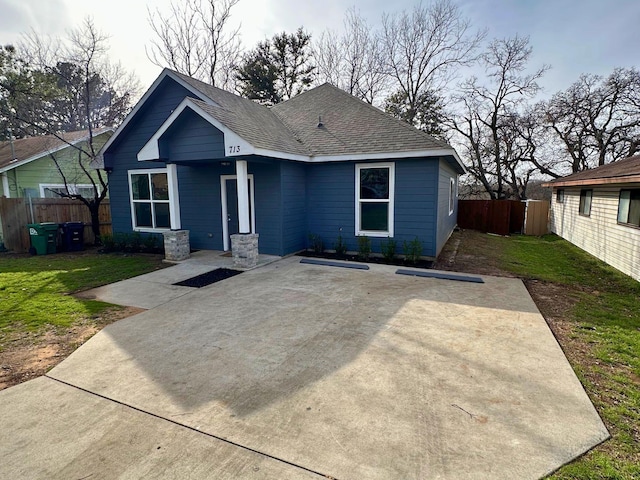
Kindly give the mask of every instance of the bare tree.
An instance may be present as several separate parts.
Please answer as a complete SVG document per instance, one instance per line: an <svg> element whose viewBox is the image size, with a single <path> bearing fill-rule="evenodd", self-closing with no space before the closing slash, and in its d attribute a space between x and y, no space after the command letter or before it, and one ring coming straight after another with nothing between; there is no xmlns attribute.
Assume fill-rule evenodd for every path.
<svg viewBox="0 0 640 480"><path fill-rule="evenodd" d="M448 83L455 74L458 67L471 64L476 59L475 52L484 37L484 32L472 33L469 21L463 17L458 7L449 0L439 0L425 7L420 3L409 13L405 11L399 14L389 15L385 14L382 21L383 27L382 38L384 50L384 59L390 74L400 90L405 94L410 111L417 111L420 95L426 90L438 91ZM408 120L413 124L413 119Z"/></svg>
<svg viewBox="0 0 640 480"><path fill-rule="evenodd" d="M108 179L101 170L93 170L91 164L95 159L101 146L96 139L105 131L104 127L116 127L128 112L139 91L139 83L133 75L126 73L120 64L114 64L108 61L108 37L97 29L91 19L87 18L80 27L71 31L66 39L43 37L34 32L26 35L20 47L24 63L29 65L32 70L43 72L55 80L51 88L39 90L39 104L47 114L35 118L18 110L13 112L17 119L37 134L50 135L67 145L76 153L73 165L68 165L68 159L58 158L56 153L50 154L65 186L64 190L55 192L58 196L80 200L89 209L92 220L92 228L96 242L100 242L99 206L108 193ZM92 196L81 195L74 187L81 176L83 182L92 186ZM64 134L64 130L81 130L87 130L86 141L78 143L76 138Z"/></svg>
<svg viewBox="0 0 640 480"><path fill-rule="evenodd" d="M379 35L370 26L354 6L346 12L343 22L344 29L342 35L330 30L323 32L318 41L312 46L317 67L317 79L320 83L328 82L371 104L379 100L380 94L387 89L389 78L385 70L383 58L382 41Z"/></svg>
<svg viewBox="0 0 640 480"><path fill-rule="evenodd" d="M168 14L163 14L160 9L148 10L148 21L156 36L147 50L147 56L155 64L162 67L168 67L181 73L201 80L222 88L231 89L234 77L233 72L236 60L241 55L240 26L234 29L230 27L231 10L240 0L171 0Z"/></svg>
<svg viewBox="0 0 640 480"><path fill-rule="evenodd" d="M456 98L460 110L450 118L450 126L461 138L469 171L485 189L492 199L501 199L510 197L524 198L527 183L537 168L529 161L536 153L536 143L522 133L527 132L529 117L523 113L526 101L536 95L541 90L537 82L549 67L544 66L530 74L524 74L532 51L528 39L517 36L513 38L492 41L480 59L487 73L487 78L484 84L476 78L470 78L462 84Z"/></svg>
<svg viewBox="0 0 640 480"><path fill-rule="evenodd" d="M566 90L557 93L548 101L540 105L541 112L540 120L561 144L555 153L562 161L553 172L556 176L579 171L608 163L637 153L640 149L640 71L634 68L617 68L606 78L595 75L581 75L579 79Z"/></svg>

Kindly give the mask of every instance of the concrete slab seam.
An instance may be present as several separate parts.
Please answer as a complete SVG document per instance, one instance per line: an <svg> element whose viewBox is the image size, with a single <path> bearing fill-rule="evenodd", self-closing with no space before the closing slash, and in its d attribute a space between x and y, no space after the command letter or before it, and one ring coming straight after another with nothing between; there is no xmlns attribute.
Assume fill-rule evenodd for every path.
<svg viewBox="0 0 640 480"><path fill-rule="evenodd" d="M324 478L331 478L335 480L340 480L333 476L326 474L317 471L272 455L260 451L235 442L198 429L164 417L160 415L150 412L94 392L47 375L44 375L45 378L52 380L61 384L100 398L133 410L170 423L175 425L220 441L225 443L242 449L274 460L311 473Z"/></svg>

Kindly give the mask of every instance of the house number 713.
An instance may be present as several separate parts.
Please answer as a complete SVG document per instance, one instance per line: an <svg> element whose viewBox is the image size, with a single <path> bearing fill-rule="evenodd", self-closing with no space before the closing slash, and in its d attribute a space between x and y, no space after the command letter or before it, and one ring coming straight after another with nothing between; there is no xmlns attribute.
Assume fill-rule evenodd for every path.
<svg viewBox="0 0 640 480"><path fill-rule="evenodd" d="M229 153L239 153L240 151L240 145L233 145L228 147L229 149Z"/></svg>

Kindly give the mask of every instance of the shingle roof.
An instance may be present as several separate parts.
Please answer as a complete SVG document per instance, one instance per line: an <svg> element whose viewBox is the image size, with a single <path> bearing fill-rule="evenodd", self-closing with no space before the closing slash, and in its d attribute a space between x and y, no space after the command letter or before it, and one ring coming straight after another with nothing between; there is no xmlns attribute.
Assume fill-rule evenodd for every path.
<svg viewBox="0 0 640 480"><path fill-rule="evenodd" d="M83 131L67 132L60 135L65 141L59 139L52 135L46 135L13 140L13 151L9 140L0 142L0 169L22 162L29 159L35 159L43 156L50 152L63 148L69 143L74 143L82 140L88 136L88 130L81 130Z"/></svg>
<svg viewBox="0 0 640 480"><path fill-rule="evenodd" d="M270 108L169 69L165 69L100 152L96 166L101 166L102 154L107 151L158 85L168 76L192 92L188 101L258 150L290 155L294 160L309 161L322 161L348 159L350 155L366 158L409 158L413 156L443 156L462 174L465 170L453 147L389 115L329 84L324 84ZM318 125L320 117L323 125Z"/></svg>
<svg viewBox="0 0 640 480"><path fill-rule="evenodd" d="M205 106L205 102L197 103L204 109L250 143L259 148L313 156L384 153L452 149L450 145L431 136L397 119L327 83L303 93L291 99L269 108L187 76L171 71L178 77L217 104ZM320 117L323 126L318 126Z"/></svg>
<svg viewBox="0 0 640 480"><path fill-rule="evenodd" d="M450 145L414 128L403 122L354 97L332 85L326 83L270 108L309 149L312 155L334 155L423 151L433 149L451 149Z"/></svg>
<svg viewBox="0 0 640 480"><path fill-rule="evenodd" d="M640 181L640 155L635 156L624 159L595 168L575 173L565 177L556 179L546 183L545 185L550 186L580 185L634 182Z"/></svg>

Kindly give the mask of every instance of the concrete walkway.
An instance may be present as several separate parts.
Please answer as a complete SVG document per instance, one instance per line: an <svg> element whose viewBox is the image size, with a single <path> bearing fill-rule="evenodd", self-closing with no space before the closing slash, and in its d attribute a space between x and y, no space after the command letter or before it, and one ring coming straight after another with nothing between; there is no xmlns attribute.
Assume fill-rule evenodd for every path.
<svg viewBox="0 0 640 480"><path fill-rule="evenodd" d="M153 308L166 303L193 291L194 287L179 286L174 284L193 277L206 273L218 268L227 268L239 270L244 270L233 265L233 260L228 252L203 250L192 253L189 259L177 263L173 266L112 284L88 290L76 295L81 298L94 299L118 305L131 306L148 309ZM279 260L281 257L261 254L258 260L257 268Z"/></svg>
<svg viewBox="0 0 640 480"><path fill-rule="evenodd" d="M540 478L606 439L609 435L521 281L484 276L484 285L396 275L393 267L373 265L366 271L300 264L294 256L200 289L194 289L162 305L107 327L44 377L0 392L0 415L4 419L0 447L0 468L6 478L175 478L300 478L375 479Z"/></svg>

